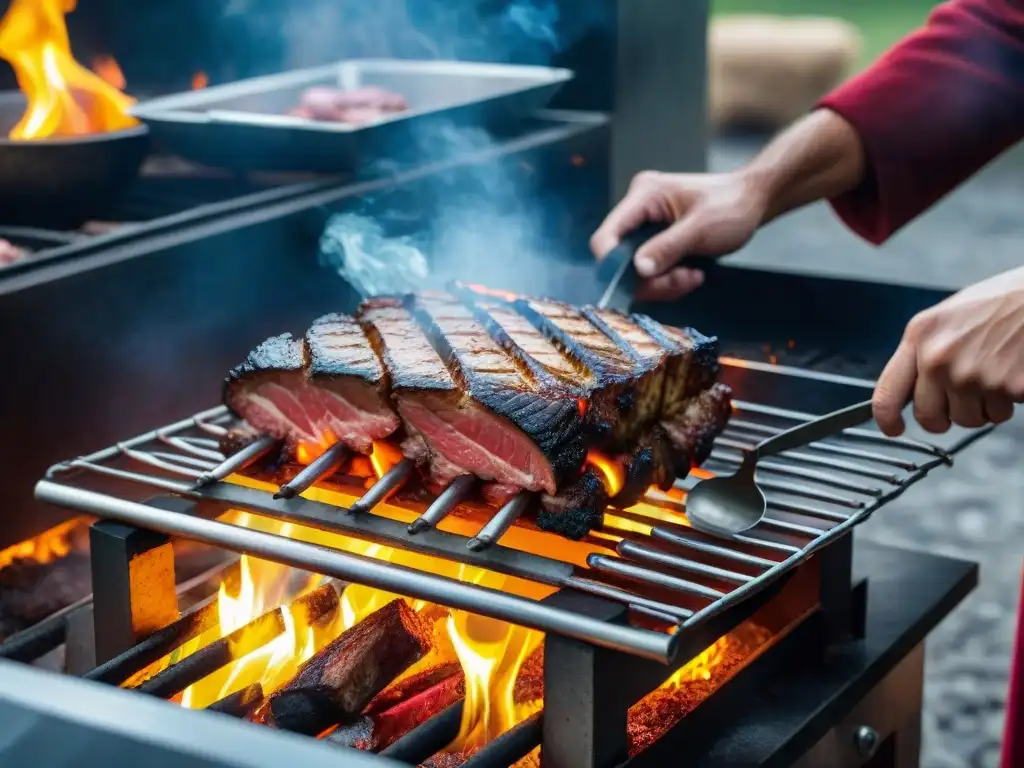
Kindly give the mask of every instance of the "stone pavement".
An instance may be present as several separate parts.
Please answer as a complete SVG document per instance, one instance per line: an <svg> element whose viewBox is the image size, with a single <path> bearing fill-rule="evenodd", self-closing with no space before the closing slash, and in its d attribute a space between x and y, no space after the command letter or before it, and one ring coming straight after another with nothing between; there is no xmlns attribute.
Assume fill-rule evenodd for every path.
<svg viewBox="0 0 1024 768"><path fill-rule="evenodd" d="M951 470L936 469L929 481L914 488L871 520L858 535L895 545L923 549L981 562L981 586L938 629L928 643L923 768L957 768L998 766L1009 666L1024 549L1024 408L1015 419L962 454ZM736 262L941 287L959 287L1024 263L1024 152L1016 152L993 165L878 250L863 243L842 227L825 205L813 206L783 218L766 228L743 252L735 257ZM757 142L718 140L711 151L712 169L734 168L756 150Z"/></svg>

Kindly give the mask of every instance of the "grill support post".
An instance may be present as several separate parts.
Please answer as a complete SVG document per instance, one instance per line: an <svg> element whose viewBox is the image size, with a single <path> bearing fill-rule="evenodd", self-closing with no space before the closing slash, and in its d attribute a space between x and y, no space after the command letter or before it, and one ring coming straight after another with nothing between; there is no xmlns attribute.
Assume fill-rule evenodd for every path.
<svg viewBox="0 0 1024 768"><path fill-rule="evenodd" d="M545 709L560 716L544 718L542 730L542 761L544 768L603 768L621 763L627 756L626 722L628 687L622 685L621 675L627 674L636 658L548 633L544 642ZM625 623L627 610L620 605L587 595L560 591L546 599L546 603L555 607L578 611L592 617L611 622Z"/></svg>
<svg viewBox="0 0 1024 768"><path fill-rule="evenodd" d="M863 635L863 625L857 614L862 613L866 605L866 595L858 593L853 584L853 536L852 532L841 537L830 546L818 553L820 573L819 579L819 601L826 647L831 648Z"/></svg>
<svg viewBox="0 0 1024 768"><path fill-rule="evenodd" d="M101 664L128 649L144 637L176 620L179 616L177 600L173 549L167 535L111 521L100 521L91 525L90 534L91 569L94 600L93 617L95 640L95 662Z"/></svg>

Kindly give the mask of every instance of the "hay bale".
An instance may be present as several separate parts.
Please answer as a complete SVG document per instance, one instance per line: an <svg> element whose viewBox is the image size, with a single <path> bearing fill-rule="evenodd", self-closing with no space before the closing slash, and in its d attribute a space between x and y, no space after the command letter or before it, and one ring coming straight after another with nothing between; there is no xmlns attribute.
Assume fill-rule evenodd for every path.
<svg viewBox="0 0 1024 768"><path fill-rule="evenodd" d="M861 38L856 27L840 19L804 17L778 17L763 15L744 15L719 18L712 22L709 34L709 104L712 126L716 131L741 126L772 130L782 127L808 111L824 95L852 74L860 56Z"/></svg>

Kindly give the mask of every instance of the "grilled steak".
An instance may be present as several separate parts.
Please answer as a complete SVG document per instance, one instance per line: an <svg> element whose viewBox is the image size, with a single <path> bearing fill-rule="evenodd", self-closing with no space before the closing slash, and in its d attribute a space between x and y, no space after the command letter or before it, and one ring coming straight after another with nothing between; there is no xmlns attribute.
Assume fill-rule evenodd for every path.
<svg viewBox="0 0 1024 768"><path fill-rule="evenodd" d="M362 453L369 453L373 440L387 438L401 426L388 401L384 368L359 325L345 315L328 315L315 321L301 342L287 334L267 340L253 351L244 362L230 372L225 391L225 402L237 414L258 430L285 440L293 446L301 442L327 447L339 441Z"/></svg>
<svg viewBox="0 0 1024 768"><path fill-rule="evenodd" d="M529 490L555 492L560 480L578 471L586 455L577 396L564 388L550 388L538 381L486 331L467 307L450 296L421 294L404 300L388 299L366 302L359 314L392 377L392 394L408 436L402 451L428 466L431 481L443 486L459 475L472 474L482 479Z"/></svg>
<svg viewBox="0 0 1024 768"><path fill-rule="evenodd" d="M296 443L310 441L326 445L340 440L364 453L374 441L395 434L404 454L421 465L427 485L436 492L463 474L480 478L483 498L496 507L523 490L540 492L539 526L578 539L598 524L608 503L624 508L636 503L651 484L665 489L708 457L713 439L724 427L731 409L731 390L717 383L717 340L692 331L666 327L648 317L567 305L556 301L524 298L457 284L450 292L376 298L362 303L355 320L336 314L317 320L301 342L286 335L266 341L230 374L225 394L228 405L258 430ZM619 489L603 475L596 451L622 467L625 481Z"/></svg>

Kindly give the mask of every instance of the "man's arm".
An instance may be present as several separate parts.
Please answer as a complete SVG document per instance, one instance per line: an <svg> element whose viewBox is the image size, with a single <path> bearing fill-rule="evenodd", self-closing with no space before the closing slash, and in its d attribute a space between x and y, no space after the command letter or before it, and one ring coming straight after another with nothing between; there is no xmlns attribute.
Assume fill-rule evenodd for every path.
<svg viewBox="0 0 1024 768"><path fill-rule="evenodd" d="M858 186L832 200L838 214L850 228L869 241L879 244L1024 136L1024 4L1017 0L952 0L936 8L925 27L904 39L866 71L823 99L821 106L842 116L859 134L867 160L867 174Z"/></svg>

